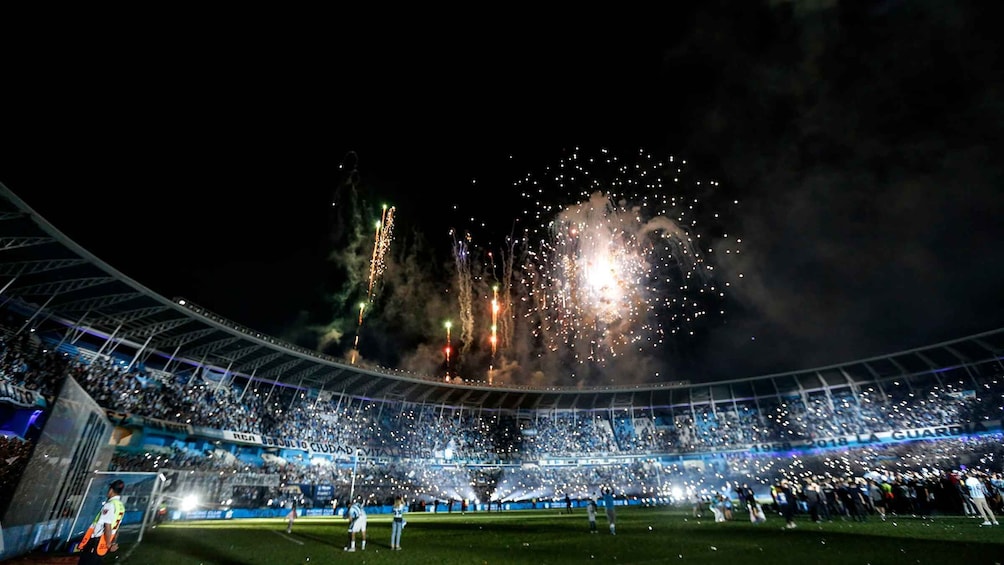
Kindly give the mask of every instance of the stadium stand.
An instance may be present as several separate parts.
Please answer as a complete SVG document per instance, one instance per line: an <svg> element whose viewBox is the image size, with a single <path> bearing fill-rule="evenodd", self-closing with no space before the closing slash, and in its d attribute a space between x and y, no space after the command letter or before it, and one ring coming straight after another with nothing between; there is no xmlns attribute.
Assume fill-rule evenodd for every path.
<svg viewBox="0 0 1004 565"><path fill-rule="evenodd" d="M708 502L733 496L740 484L750 484L758 498L770 502L775 483L787 478L801 491L835 492L842 484L876 477L897 493L894 511L908 513L966 513L953 470L983 466L1001 488L1004 329L918 349L809 370L706 384L541 389L476 382L451 382L379 367L356 367L245 328L183 300L159 297L71 243L0 184L0 202L5 208L0 232L7 248L0 261L6 280L0 325L0 454L7 463L0 474L0 516L4 517L26 472L42 427L69 380L79 385L102 411L111 431L103 440L113 450L107 472L160 472L164 478L163 500L146 501L147 511L166 503L170 519L281 515L294 497L307 514L335 513L354 492L364 494L374 512L386 511L393 497L402 493L418 510L451 511L453 501L467 501L473 511L547 505L563 506L566 492L580 505L610 485L630 504L666 504L698 497ZM5 557L28 551L49 517L43 512L21 541L5 539ZM81 465L79 475L67 477L66 498L71 499L91 466ZM844 516L850 511L834 496L831 511ZM194 496L201 502L192 510L182 505Z"/></svg>

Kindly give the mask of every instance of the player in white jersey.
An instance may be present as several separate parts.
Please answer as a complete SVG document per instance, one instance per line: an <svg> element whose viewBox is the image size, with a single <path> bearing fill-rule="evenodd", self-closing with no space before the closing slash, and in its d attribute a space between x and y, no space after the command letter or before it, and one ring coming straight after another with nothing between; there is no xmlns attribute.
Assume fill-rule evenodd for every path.
<svg viewBox="0 0 1004 565"><path fill-rule="evenodd" d="M346 516L349 521L348 534L349 532L349 546L343 549L351 552L356 551L356 534L360 533L360 549L365 550L366 542L367 515L361 503L357 500L351 504Z"/></svg>

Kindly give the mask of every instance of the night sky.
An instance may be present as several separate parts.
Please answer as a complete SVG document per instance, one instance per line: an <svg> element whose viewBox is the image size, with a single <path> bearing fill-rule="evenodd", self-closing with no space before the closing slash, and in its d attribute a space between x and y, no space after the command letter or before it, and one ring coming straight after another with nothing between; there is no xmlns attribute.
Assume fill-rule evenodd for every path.
<svg viewBox="0 0 1004 565"><path fill-rule="evenodd" d="M139 33L123 46L80 47L46 61L14 62L3 115L0 180L71 238L137 282L167 297L183 297L244 325L347 359L358 332L360 361L440 375L443 367L444 319L458 320L457 234L471 233L475 301L483 306L487 251L498 257L507 235L534 228L529 210L544 200L557 206L536 223L539 230L563 208L582 203L575 180L546 182L593 155L615 156L632 171L596 173L593 187L613 191L617 177L637 175L643 161L676 184L644 190L649 198L701 195L692 236L700 233L705 289L725 290L707 315L677 323L661 312L657 331L640 313L635 335L663 335L641 355L620 344L616 360L603 354L578 367L568 365L583 349L550 351L545 338L516 323L514 342L538 340L536 348L495 362L502 382L575 385L737 378L820 366L918 347L1004 327L1004 165L1004 95L997 24L978 3L892 2L701 3L685 8L644 44L586 38L485 45L470 41L357 42L352 47L286 32L292 41L257 39L248 31L221 42L204 29L181 50ZM361 329L357 310L382 204L395 206L395 223L386 263ZM469 378L485 378L484 319L478 319L478 343L453 343L455 371ZM653 291L671 299L684 283L675 280ZM529 202L519 194L530 185L545 191ZM741 253L721 253L739 237Z"/></svg>

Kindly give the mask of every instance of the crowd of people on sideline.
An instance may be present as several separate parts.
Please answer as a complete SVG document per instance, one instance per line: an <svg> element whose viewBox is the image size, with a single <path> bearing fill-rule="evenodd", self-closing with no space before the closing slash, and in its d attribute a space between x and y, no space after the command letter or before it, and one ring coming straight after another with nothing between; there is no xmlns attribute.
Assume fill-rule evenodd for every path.
<svg viewBox="0 0 1004 565"><path fill-rule="evenodd" d="M0 516L4 515L11 501L18 483L27 465L33 446L31 441L14 436L0 435L0 461L4 462L0 466Z"/></svg>
<svg viewBox="0 0 1004 565"><path fill-rule="evenodd" d="M703 496L695 491L691 492L692 517L703 518L705 509L711 510L716 522L733 521L733 496L744 518L754 523L764 523L769 512L780 517L788 529L798 527L794 516L801 515L816 523L831 522L835 520L866 522L870 519L885 521L891 516L929 517L935 514L962 515L982 520L981 526L999 526L997 516L1004 512L1004 474L963 467L950 471L926 470L919 472L887 473L871 471L859 476L835 476L806 474L799 480L783 478L769 486L770 500L763 504L746 483L735 488L733 493L717 492Z"/></svg>

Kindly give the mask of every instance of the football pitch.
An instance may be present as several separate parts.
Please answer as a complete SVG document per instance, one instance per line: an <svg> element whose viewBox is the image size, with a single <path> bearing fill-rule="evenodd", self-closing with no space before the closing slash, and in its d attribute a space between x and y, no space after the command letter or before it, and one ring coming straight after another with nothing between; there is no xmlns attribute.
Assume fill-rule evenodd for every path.
<svg viewBox="0 0 1004 565"><path fill-rule="evenodd" d="M781 517L769 514L767 523L754 525L746 519L715 523L709 512L702 518L692 518L690 508L617 507L616 535L611 535L601 507L597 515L597 533L591 535L584 507L565 515L564 509L465 513L409 513L401 541L402 551L390 551L390 516L370 514L366 549L347 553L346 519L337 517L299 518L288 535L283 518L169 523L148 531L141 543L125 547L104 562L131 565L267 565L344 563L453 565L613 563L618 564L686 563L779 565L786 564L957 564L974 565L1004 563L1004 526L981 527L979 519L957 516L871 518L864 523L838 520L817 524L800 514L795 529L784 529Z"/></svg>

